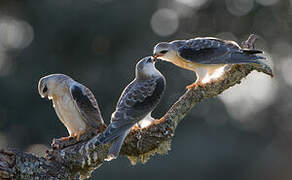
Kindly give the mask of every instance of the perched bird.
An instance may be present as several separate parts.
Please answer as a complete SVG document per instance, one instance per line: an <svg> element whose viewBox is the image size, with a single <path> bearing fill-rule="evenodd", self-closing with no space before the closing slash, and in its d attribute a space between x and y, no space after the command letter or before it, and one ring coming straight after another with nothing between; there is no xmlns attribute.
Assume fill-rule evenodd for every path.
<svg viewBox="0 0 292 180"><path fill-rule="evenodd" d="M264 53L260 50L248 49L242 49L236 42L232 41L222 40L217 38L207 37L199 37L194 39L184 40L177 40L170 42L163 42L159 43L154 47L153 54L154 58L159 58L163 60L171 62L179 67L187 69L195 72L197 77L196 82L191 85L187 86L188 89L193 87L198 84L203 84L207 81L211 79L213 74L215 74L218 69L228 64L243 64L247 63L256 64L264 64L258 59L266 59L263 57L254 54Z"/></svg>
<svg viewBox="0 0 292 180"><path fill-rule="evenodd" d="M103 133L96 138L96 144L103 144L111 142L112 144L110 149L106 160L110 160L114 159L118 156L123 143L130 130L135 124L144 119L151 120L151 113L160 101L165 89L166 82L164 77L155 67L155 59L149 56L144 58L137 63L136 68L136 76L134 80L125 88L120 97L116 106L116 110L112 114L111 119L111 123Z"/></svg>
<svg viewBox="0 0 292 180"><path fill-rule="evenodd" d="M69 137L62 138L62 140L68 140L70 136L79 140L80 136L88 131L94 131L98 132L103 131L106 127L102 117L96 100L94 96L90 90L83 85L75 81L67 75L61 74L51 74L40 79L38 86L39 93L42 98L47 98L53 101L53 106L57 115L61 121L67 129L69 133Z"/></svg>

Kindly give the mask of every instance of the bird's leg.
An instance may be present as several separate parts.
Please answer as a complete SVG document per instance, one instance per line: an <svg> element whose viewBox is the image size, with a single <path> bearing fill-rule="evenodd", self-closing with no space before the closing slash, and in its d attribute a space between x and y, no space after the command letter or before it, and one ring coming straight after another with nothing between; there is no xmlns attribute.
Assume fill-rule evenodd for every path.
<svg viewBox="0 0 292 180"><path fill-rule="evenodd" d="M193 83L187 86L186 87L187 90L194 88L197 86L196 82Z"/></svg>
<svg viewBox="0 0 292 180"><path fill-rule="evenodd" d="M207 68L203 67L197 67L195 71L197 79L196 82L193 83L187 86L186 87L187 90L195 88L198 86L204 86L204 80L208 74Z"/></svg>
<svg viewBox="0 0 292 180"><path fill-rule="evenodd" d="M187 86L186 87L187 90L198 87L199 86L204 86L204 83L200 81L197 81Z"/></svg>
<svg viewBox="0 0 292 180"><path fill-rule="evenodd" d="M141 129L140 125L137 123L130 129L134 131L135 130Z"/></svg>
<svg viewBox="0 0 292 180"><path fill-rule="evenodd" d="M202 82L203 80L202 76L198 76L198 73L197 75L197 80L193 83L187 86L186 87L187 90L191 89L196 88L199 86L204 86L204 83Z"/></svg>
<svg viewBox="0 0 292 180"><path fill-rule="evenodd" d="M73 136L69 136L65 137L61 137L60 140L63 141L67 141Z"/></svg>
<svg viewBox="0 0 292 180"><path fill-rule="evenodd" d="M76 138L77 141L79 141L81 136L82 135L86 133L86 130L82 130L76 133L73 133L73 137Z"/></svg>
<svg viewBox="0 0 292 180"><path fill-rule="evenodd" d="M65 147L71 144L72 137L70 133L70 136L66 137L62 137L58 139L53 139L51 146L52 148L61 149L64 147Z"/></svg>
<svg viewBox="0 0 292 180"><path fill-rule="evenodd" d="M85 130L80 130L79 132L69 133L71 134L67 137L63 137L58 139L54 139L51 145L52 148L61 149L72 145L75 144L81 140L83 141L91 138L98 133L91 131L93 130L87 129Z"/></svg>

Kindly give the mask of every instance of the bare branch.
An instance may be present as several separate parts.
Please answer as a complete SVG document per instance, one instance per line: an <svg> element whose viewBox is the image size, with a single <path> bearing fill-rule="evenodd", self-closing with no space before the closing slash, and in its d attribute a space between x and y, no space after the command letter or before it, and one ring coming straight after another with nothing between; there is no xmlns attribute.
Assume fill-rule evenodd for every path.
<svg viewBox="0 0 292 180"><path fill-rule="evenodd" d="M221 77L215 81L209 82L202 86L198 86L189 90L183 95L179 99L168 111L161 119L157 120L151 125L142 129L133 129L126 139L121 151L120 155L128 156L132 164L139 162L145 163L154 153L166 154L170 148L171 140L179 123L192 108L198 103L207 98L216 96L225 90L241 82L251 71L256 70L272 76L272 69L267 66L255 66L244 64L246 65L235 65L229 66ZM0 152L0 178L5 179L32 179L36 178L43 179L82 179L90 176L93 170L99 167L103 163L108 151L110 144L100 145L94 146L96 137L89 140L83 138L81 142L76 142L75 139L68 141L66 145L58 146L59 141L55 141L53 148L49 150L45 158L39 157L26 153L21 152L14 150ZM243 43L244 48L252 48L255 39L251 37Z"/></svg>

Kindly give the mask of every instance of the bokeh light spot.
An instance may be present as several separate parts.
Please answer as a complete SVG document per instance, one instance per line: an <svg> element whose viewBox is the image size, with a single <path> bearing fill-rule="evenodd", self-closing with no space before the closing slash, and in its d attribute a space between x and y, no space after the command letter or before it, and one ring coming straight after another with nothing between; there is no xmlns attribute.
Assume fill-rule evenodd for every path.
<svg viewBox="0 0 292 180"><path fill-rule="evenodd" d="M277 3L278 3L279 0L255 0L256 2L262 5L267 6L273 5Z"/></svg>
<svg viewBox="0 0 292 180"><path fill-rule="evenodd" d="M21 49L26 47L32 42L34 34L33 31L32 27L26 22L17 20L12 18L3 18L5 19L0 19L0 42L5 48L10 49Z"/></svg>
<svg viewBox="0 0 292 180"><path fill-rule="evenodd" d="M292 87L292 70L291 72L292 66L292 57L287 57L289 58L286 58L281 61L280 68L282 76L286 84L287 84Z"/></svg>
<svg viewBox="0 0 292 180"><path fill-rule="evenodd" d="M276 95L277 89L277 82L269 77L257 72L253 72L247 76L245 80L242 81L240 85L231 88L226 91L221 95L219 97L223 102L226 105L228 113L236 120L241 121L243 124L245 119L246 120L252 115L264 109L274 101ZM255 121L257 119L252 119Z"/></svg>
<svg viewBox="0 0 292 180"><path fill-rule="evenodd" d="M252 9L254 5L254 1L252 0L226 0L226 5L229 12L233 15L238 16L242 16L248 14Z"/></svg>
<svg viewBox="0 0 292 180"><path fill-rule="evenodd" d="M168 36L176 32L178 28L179 24L179 19L177 14L176 11L169 9L160 9L154 13L151 19L151 26L153 30L157 35L162 36Z"/></svg>
<svg viewBox="0 0 292 180"><path fill-rule="evenodd" d="M195 8L198 8L202 6L209 1L207 0L174 0L184 5Z"/></svg>

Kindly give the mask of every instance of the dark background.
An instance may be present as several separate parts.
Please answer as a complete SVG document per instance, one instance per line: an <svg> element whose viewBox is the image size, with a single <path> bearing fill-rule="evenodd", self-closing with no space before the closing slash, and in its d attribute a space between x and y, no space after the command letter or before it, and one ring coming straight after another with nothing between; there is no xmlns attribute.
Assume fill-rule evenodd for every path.
<svg viewBox="0 0 292 180"><path fill-rule="evenodd" d="M50 102L40 98L37 89L38 80L43 76L53 73L64 73L87 86L93 91L99 103L104 118L107 123L123 88L134 78L135 63L141 58L152 54L153 47L157 42L192 38L198 36L212 36L241 42L247 38L250 33L255 33L261 37L256 44L256 48L264 50L269 63L274 65L275 78L271 79L266 75L255 72L251 74L239 85L230 89L217 98L206 100L195 107L185 118L177 129L169 154L165 156L157 155L144 165L131 166L125 156L106 164L94 172L94 179L156 179L243 180L263 179L268 180L280 179L284 180L292 178L292 120L292 96L291 92L292 84L292 43L292 1L284 0L163 0L153 1L83 0L0 0L0 147L15 147L41 155L48 146L53 138L67 136L67 131L58 119ZM165 62L156 65L167 78L167 90L162 102L152 115L159 118L185 91L185 86L195 81L195 74Z"/></svg>

